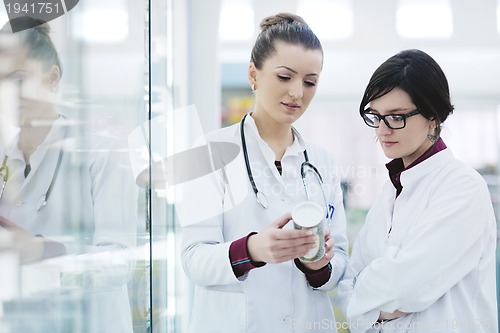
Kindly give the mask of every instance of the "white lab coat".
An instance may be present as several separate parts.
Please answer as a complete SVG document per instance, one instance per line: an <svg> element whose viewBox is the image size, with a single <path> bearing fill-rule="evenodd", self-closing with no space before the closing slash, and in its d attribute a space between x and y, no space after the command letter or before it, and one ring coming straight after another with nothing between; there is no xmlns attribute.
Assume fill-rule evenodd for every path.
<svg viewBox="0 0 500 333"><path fill-rule="evenodd" d="M327 292L335 288L345 269L347 262L346 224L339 179L335 174L335 167L328 153L316 145L305 143L297 132L294 142L286 151L282 159L282 176L276 171L274 154L268 145L260 138L254 120L247 116L245 131L250 163L257 188L267 194L269 206L266 210L258 204L247 175L242 152L225 169L226 183L220 170L202 186L196 181L186 185L183 204L184 220L189 213L198 214L204 202L210 202L210 207L215 206L220 214L215 215L207 213L207 218L199 223L191 223L183 229L182 262L186 274L196 285L191 321L191 332L221 332L225 333L250 332L336 332L335 319ZM303 149L307 148L310 162L318 168L324 180L327 201L334 204L335 210L331 224L331 234L335 241L335 255L331 262L333 269L330 280L318 289L309 286L303 273L298 270L293 261L276 264L268 264L262 267L253 269L239 279L234 275L229 258L229 247L232 242L254 231L258 232L270 223L291 210L298 203L306 199L299 168L304 160ZM240 125L236 124L206 135L208 141L236 143L241 148ZM239 195L230 196L242 189L246 191L240 203L237 199ZM291 222L284 228L292 228Z"/></svg>
<svg viewBox="0 0 500 333"><path fill-rule="evenodd" d="M351 322L351 332L390 332L489 333L498 332L495 271L496 223L488 190L483 179L475 170L455 159L449 149L445 149L401 174L402 192L395 201L395 190L390 181L386 184L381 195L374 203L354 243L347 271L338 288L338 295L344 311ZM396 310L412 313L404 317L385 323L382 329L380 324L371 325L377 321L380 311L392 313Z"/></svg>
<svg viewBox="0 0 500 333"><path fill-rule="evenodd" d="M24 175L25 162L21 152L17 147L17 137L4 149L0 146L0 156L8 155L9 178L4 195L0 201L0 214L33 234L64 243L67 251L67 256L29 265L23 268L22 296L27 298L46 293L47 298L58 297L55 308L40 309L32 312L33 316L45 315L43 322L54 320L47 325L48 329L67 331L68 327L75 332L127 332L132 332L131 314L127 291L127 283L134 267L133 258L128 257L128 249L135 244L137 191L127 164L127 154L118 152L109 139L98 136L81 126L68 126L64 118L58 118L44 142L30 157L31 171L25 180ZM42 196L54 178L53 186L45 207L37 211ZM59 169L56 173L59 156L61 157Z"/></svg>

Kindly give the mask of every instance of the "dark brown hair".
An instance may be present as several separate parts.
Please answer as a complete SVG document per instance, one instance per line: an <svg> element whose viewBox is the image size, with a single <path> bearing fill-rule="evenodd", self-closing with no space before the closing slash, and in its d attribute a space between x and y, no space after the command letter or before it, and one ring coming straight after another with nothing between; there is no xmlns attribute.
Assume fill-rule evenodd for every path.
<svg viewBox="0 0 500 333"><path fill-rule="evenodd" d="M360 115L363 116L366 106L372 101L388 93L396 87L401 89L407 93L420 112L425 118L437 121L436 134L439 135L440 131L440 124L444 122L448 116L453 113L454 107L451 102L448 81L443 71L436 61L426 53L417 49L410 49L399 52L388 59L377 68L373 74L366 88L361 102L359 108Z"/></svg>

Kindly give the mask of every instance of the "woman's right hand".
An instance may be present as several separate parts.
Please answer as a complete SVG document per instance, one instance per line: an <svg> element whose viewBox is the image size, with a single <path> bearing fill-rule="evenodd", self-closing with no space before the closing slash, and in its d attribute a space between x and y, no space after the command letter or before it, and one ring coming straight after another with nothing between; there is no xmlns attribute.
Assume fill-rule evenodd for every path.
<svg viewBox="0 0 500 333"><path fill-rule="evenodd" d="M279 218L258 233L250 236L247 244L248 250L251 260L255 262L276 263L285 262L306 255L308 251L315 246L317 236L306 230L299 230L293 229L287 230L281 229L292 219L290 214L286 214Z"/></svg>
<svg viewBox="0 0 500 333"><path fill-rule="evenodd" d="M381 311L379 315L379 321L390 320L391 320L405 316L409 314L409 313L399 311L399 310L394 311L396 312L390 313Z"/></svg>
<svg viewBox="0 0 500 333"><path fill-rule="evenodd" d="M0 215L0 230L3 229L10 232L12 246L10 246L20 254L20 260L22 264L29 263L50 257L62 255L66 254L66 250L63 244L61 243L34 236L24 229L12 221Z"/></svg>

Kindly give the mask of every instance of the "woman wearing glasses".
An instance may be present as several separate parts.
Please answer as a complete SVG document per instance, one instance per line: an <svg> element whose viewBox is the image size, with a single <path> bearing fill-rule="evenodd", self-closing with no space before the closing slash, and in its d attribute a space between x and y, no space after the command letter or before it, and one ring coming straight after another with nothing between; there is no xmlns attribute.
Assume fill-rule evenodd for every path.
<svg viewBox="0 0 500 333"><path fill-rule="evenodd" d="M308 26L300 17L290 14L280 14L264 19L261 24L262 29L254 46L247 74L255 97L255 108L241 122L206 135L208 141L230 143L237 146L239 154L234 161L213 175L213 181L193 187L184 193L186 214L207 213L208 209L214 209L213 216L201 216L198 222L181 220L181 224L191 224L184 228L182 257L185 273L196 285L191 324L191 332L336 332L336 324L327 291L336 287L347 263L347 239L345 233L345 217L339 179L335 176L334 165L328 153L316 145L304 141L292 124L303 115L315 94L323 62L323 54L320 42ZM309 234L306 230L293 230L290 213L297 204L306 200L309 195L324 207L330 227L330 234L326 233L326 253L315 262L305 263L297 260L315 246L318 236ZM323 191L318 190L320 182L324 184ZM303 181L307 178L307 194Z"/></svg>
<svg viewBox="0 0 500 333"><path fill-rule="evenodd" d="M498 332L495 275L496 224L488 189L482 177L469 166L455 159L440 136L441 125L453 111L447 80L439 65L427 54L419 50L405 50L389 58L374 73L369 82L360 105L360 114L368 126L375 128L375 133L385 155L392 160L387 165L389 180L367 215L365 224L355 240L348 268L338 290L344 311L350 322L350 332Z"/></svg>

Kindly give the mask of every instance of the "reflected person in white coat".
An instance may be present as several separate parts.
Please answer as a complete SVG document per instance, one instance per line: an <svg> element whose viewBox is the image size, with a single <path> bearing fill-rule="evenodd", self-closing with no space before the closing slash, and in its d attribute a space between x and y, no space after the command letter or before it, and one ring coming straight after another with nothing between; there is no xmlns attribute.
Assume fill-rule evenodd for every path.
<svg viewBox="0 0 500 333"><path fill-rule="evenodd" d="M370 79L360 105L360 113L367 125L376 129L375 133L385 155L393 160L386 165L389 172L389 179L369 211L365 222L354 243L348 268L338 290L343 309L350 322L350 332L437 332L441 333L498 332L495 269L496 225L490 196L484 180L474 169L454 158L440 136L441 125L453 111L447 79L437 62L422 50L404 50L391 57L378 67Z"/></svg>
<svg viewBox="0 0 500 333"><path fill-rule="evenodd" d="M347 251L346 224L339 179L336 175L335 164L327 151L317 145L305 141L291 125L304 114L316 91L323 63L323 54L320 42L305 22L297 15L282 13L264 19L261 24L261 30L253 49L248 71L249 82L255 95L255 105L253 111L245 116L245 121L207 134L206 141L234 143L240 147L240 153L224 172L216 172L212 181L199 186L187 187L184 197L185 215L183 235L182 260L186 274L196 285L191 321L191 332L274 332L336 332L336 324L328 292L336 287L347 265ZM290 213L295 205L307 199L300 172L306 153L323 178L325 194L319 201L335 208L327 218L330 228L325 236L327 253L316 262L303 264L298 258L305 255L315 244L316 235L310 235L306 230L294 230ZM218 210L218 214L197 223L186 218L208 203ZM266 201L259 204L249 178L251 170L255 187L267 197ZM236 192L244 188L243 202L234 203L231 199L231 191ZM244 148L248 154L245 168Z"/></svg>
<svg viewBox="0 0 500 333"><path fill-rule="evenodd" d="M19 325L27 330L30 324L38 326L33 331L56 332L81 330L81 332L132 332L131 312L127 292L127 284L134 266L132 258L128 257L130 247L134 245L136 228L136 189L130 171L126 152L121 153L115 140L98 135L88 128L62 116L56 96L62 74L58 53L49 35L50 26L43 22L26 16L11 20L1 31L0 56L2 55L1 90L13 93L3 95L1 112L3 121L7 119L18 128L18 133L0 148L3 170L2 179L5 186L0 198L0 231L19 236L18 248L23 263L33 263L22 268L22 294L25 298L17 301L44 305L29 313L31 320L19 320L15 312L4 312L6 322L16 330ZM13 33L10 24L26 29ZM45 302L36 303L45 296ZM7 104L6 96L13 102ZM43 264L49 257L51 263ZM45 290L43 285L51 285Z"/></svg>

